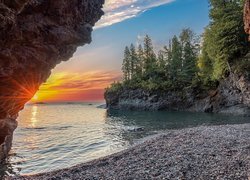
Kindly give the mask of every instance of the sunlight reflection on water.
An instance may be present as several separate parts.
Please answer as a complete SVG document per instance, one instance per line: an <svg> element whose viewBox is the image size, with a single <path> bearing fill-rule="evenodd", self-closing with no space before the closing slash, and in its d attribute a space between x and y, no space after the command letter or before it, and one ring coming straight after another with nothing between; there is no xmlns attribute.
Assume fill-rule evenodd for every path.
<svg viewBox="0 0 250 180"><path fill-rule="evenodd" d="M57 169L69 167L87 161L119 151L129 146L129 142L122 138L120 138L120 131L116 128L114 124L110 124L106 122L107 116L107 111L104 109L99 109L94 106L90 106L83 104L67 105L69 104L61 104L57 105L29 105L21 112L18 120L19 124L18 128L15 132L12 151L9 160L9 162L16 173L27 174L31 174L45 172Z"/></svg>
<svg viewBox="0 0 250 180"><path fill-rule="evenodd" d="M33 128L36 126L37 120L36 116L38 111L38 106L34 105L33 107L32 105L32 111L31 124Z"/></svg>

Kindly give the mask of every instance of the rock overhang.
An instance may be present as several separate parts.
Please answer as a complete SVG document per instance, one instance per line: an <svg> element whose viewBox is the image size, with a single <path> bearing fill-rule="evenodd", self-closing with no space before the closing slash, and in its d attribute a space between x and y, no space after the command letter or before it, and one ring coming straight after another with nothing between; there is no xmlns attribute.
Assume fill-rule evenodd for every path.
<svg viewBox="0 0 250 180"><path fill-rule="evenodd" d="M6 156L7 152L10 150L12 137L13 132L17 126L16 120L18 113L33 96L39 88L40 85L47 80L50 75L53 68L62 61L66 61L71 57L78 47L87 44L91 42L91 36L92 28L103 14L102 7L105 0L0 0L0 82L0 159Z"/></svg>

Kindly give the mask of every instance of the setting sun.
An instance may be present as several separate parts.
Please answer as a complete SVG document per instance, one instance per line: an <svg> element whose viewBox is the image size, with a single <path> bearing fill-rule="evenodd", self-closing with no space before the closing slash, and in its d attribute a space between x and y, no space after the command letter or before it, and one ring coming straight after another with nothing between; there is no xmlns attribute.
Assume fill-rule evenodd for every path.
<svg viewBox="0 0 250 180"><path fill-rule="evenodd" d="M32 99L32 101L37 101L38 100L38 96L39 95L35 94Z"/></svg>
<svg viewBox="0 0 250 180"><path fill-rule="evenodd" d="M55 73L40 87L38 92L35 94L31 100L31 102L35 103L40 102L64 102L79 101L83 102L85 101L89 102L90 101L103 101L104 90L107 86L115 81L120 80L121 76L119 72L115 72L90 71L92 72L78 73L73 73L61 72Z"/></svg>

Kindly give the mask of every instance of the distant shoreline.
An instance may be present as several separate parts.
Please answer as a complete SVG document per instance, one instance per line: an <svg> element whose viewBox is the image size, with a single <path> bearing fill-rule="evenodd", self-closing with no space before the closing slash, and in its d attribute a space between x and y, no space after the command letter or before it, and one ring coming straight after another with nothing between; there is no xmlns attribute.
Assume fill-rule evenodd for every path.
<svg viewBox="0 0 250 180"><path fill-rule="evenodd" d="M66 169L32 176L14 177L7 179L21 179L44 180L53 178L58 179L162 179L163 177L167 179L176 179L180 178L189 179L211 179L215 178L224 179L248 179L250 175L250 124L243 124L239 125L204 126L179 130L173 130L154 136L135 146L121 152L102 158Z"/></svg>
<svg viewBox="0 0 250 180"><path fill-rule="evenodd" d="M47 105L51 105L66 104L79 104L94 105L102 105L106 103L103 101L99 102L30 102L25 105L43 105L43 104Z"/></svg>

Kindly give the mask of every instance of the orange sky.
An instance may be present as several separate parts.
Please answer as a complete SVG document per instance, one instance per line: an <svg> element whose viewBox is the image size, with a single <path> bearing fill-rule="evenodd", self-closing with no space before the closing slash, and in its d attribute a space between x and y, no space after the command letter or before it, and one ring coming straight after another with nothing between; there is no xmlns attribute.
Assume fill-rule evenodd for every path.
<svg viewBox="0 0 250 180"><path fill-rule="evenodd" d="M120 74L117 72L111 72L94 71L90 72L81 73L61 72L57 72L53 73L46 83L41 86L40 89L33 98L31 102L71 102L73 101L84 102L103 101L103 97L104 89L110 85L111 83L120 79Z"/></svg>

